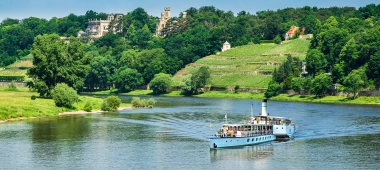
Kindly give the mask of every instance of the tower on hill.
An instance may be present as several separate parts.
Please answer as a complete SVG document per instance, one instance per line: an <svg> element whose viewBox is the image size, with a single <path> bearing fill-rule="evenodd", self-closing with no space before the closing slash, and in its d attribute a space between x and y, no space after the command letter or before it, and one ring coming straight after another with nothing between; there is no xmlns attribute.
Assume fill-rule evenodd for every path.
<svg viewBox="0 0 380 170"><path fill-rule="evenodd" d="M156 36L163 36L162 30L165 28L167 22L170 18L170 7L165 7L164 9L165 11L161 13L161 19L158 19L156 22Z"/></svg>

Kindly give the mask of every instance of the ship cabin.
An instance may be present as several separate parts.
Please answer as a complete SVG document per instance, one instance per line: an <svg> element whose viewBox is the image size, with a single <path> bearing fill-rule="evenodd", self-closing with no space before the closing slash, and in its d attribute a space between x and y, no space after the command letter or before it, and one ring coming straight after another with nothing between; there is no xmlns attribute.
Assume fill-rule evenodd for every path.
<svg viewBox="0 0 380 170"><path fill-rule="evenodd" d="M271 134L273 133L273 126L271 125L267 125L261 124L263 125L255 124L223 124L222 126L217 132L216 136L225 137L247 137Z"/></svg>
<svg viewBox="0 0 380 170"><path fill-rule="evenodd" d="M263 116L257 116L252 118L251 117L251 121L247 121L240 124L223 124L220 129L217 130L216 135L216 136L223 137L251 137L262 135L266 135L273 134L273 125L289 125L292 123L291 119L283 117Z"/></svg>

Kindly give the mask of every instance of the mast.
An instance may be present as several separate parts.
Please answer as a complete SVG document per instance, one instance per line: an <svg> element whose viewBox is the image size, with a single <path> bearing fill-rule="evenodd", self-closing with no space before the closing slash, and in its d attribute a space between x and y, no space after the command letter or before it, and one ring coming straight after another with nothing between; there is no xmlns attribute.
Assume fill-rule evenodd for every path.
<svg viewBox="0 0 380 170"><path fill-rule="evenodd" d="M253 104L251 104L251 122L253 118Z"/></svg>

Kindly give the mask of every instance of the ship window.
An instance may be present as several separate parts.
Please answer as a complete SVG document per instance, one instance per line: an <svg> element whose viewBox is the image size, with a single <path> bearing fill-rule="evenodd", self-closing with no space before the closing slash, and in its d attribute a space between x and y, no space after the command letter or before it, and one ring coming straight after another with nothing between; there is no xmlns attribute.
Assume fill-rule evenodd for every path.
<svg viewBox="0 0 380 170"><path fill-rule="evenodd" d="M254 140L254 138L252 138L252 143Z"/></svg>
<svg viewBox="0 0 380 170"><path fill-rule="evenodd" d="M258 139L259 138L256 138L256 142Z"/></svg>
<svg viewBox="0 0 380 170"><path fill-rule="evenodd" d="M249 139L247 139L247 142L249 142Z"/></svg>

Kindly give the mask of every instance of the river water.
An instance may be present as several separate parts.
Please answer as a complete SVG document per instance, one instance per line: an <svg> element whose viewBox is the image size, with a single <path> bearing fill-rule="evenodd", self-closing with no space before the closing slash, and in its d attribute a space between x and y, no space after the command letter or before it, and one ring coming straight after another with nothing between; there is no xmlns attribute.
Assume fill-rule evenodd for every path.
<svg viewBox="0 0 380 170"><path fill-rule="evenodd" d="M130 109L114 113L107 113L83 115L55 116L0 124L0 169L380 169L380 107L376 106L341 105L268 101L268 111L271 115L289 117L296 123L297 132L294 139L287 141L275 141L258 145L225 149L210 150L207 137L215 132L218 127L224 122L225 113L230 123L245 120L250 116L250 105L254 104L253 113L258 114L261 110L261 100L185 98L155 97L158 102L153 109ZM130 101L131 97L120 97L126 102Z"/></svg>

